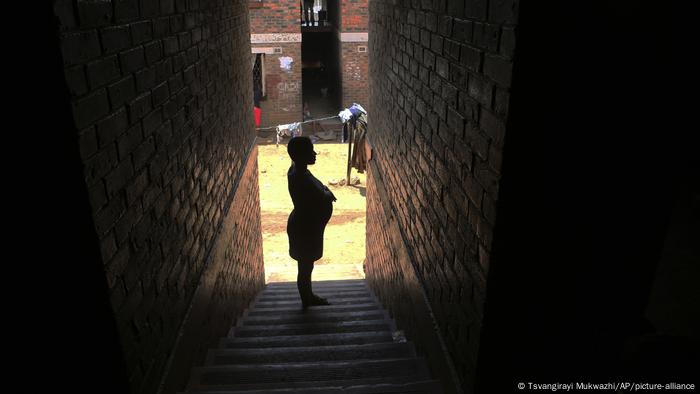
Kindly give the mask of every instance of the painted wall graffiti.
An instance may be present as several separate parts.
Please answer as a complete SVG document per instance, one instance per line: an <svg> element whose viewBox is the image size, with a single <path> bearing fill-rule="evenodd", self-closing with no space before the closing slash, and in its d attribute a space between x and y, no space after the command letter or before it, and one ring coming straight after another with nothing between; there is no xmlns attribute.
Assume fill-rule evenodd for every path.
<svg viewBox="0 0 700 394"><path fill-rule="evenodd" d="M286 82L281 82L277 83L277 89L279 93L298 93L300 90L301 86L301 82L297 81L284 81Z"/></svg>
<svg viewBox="0 0 700 394"><path fill-rule="evenodd" d="M266 97L262 102L262 117L261 126L289 123L300 120L302 103L301 65L295 65L297 59L301 59L299 44L288 44L284 43L279 45L284 56L276 53L265 56L265 73ZM289 69L285 69L287 65Z"/></svg>

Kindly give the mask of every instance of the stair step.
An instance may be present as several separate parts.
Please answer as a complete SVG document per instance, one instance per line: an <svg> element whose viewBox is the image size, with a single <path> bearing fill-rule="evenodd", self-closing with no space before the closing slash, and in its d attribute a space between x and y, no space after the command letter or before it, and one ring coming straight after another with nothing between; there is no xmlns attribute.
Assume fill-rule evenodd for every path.
<svg viewBox="0 0 700 394"><path fill-rule="evenodd" d="M416 380L429 380L428 368L423 358L398 358L396 359L311 362L272 364L210 366L195 368L192 377L192 389L206 386L275 383L281 383L288 386L292 382L300 382L311 383L321 381L395 377L410 377Z"/></svg>
<svg viewBox="0 0 700 394"><path fill-rule="evenodd" d="M385 318L385 311L378 309L365 311L355 311L323 312L311 313L285 314L275 314L247 316L241 323L242 326L253 326L277 324L290 324L331 322L346 321L377 320Z"/></svg>
<svg viewBox="0 0 700 394"><path fill-rule="evenodd" d="M314 292L326 292L357 291L368 291L369 287L364 284L336 285L319 285L315 282L312 283L312 288ZM262 294L275 293L294 293L298 294L298 289L296 283L292 285L286 286L277 286L273 287L268 285L263 289Z"/></svg>
<svg viewBox="0 0 700 394"><path fill-rule="evenodd" d="M439 381L431 380L425 360L416 356L415 347L409 342L394 342L392 335L396 325L378 302L364 279L317 281L313 283L314 292L330 301L332 305L301 308L296 282L269 283L230 333L230 337L220 339L219 348L209 350L206 361L207 366L193 369L186 392L193 394L305 394L410 394L433 394L442 393Z"/></svg>
<svg viewBox="0 0 700 394"><path fill-rule="evenodd" d="M324 291L314 290L314 294L318 295L325 298L331 297L338 298L348 298L371 297L371 293L367 290L358 290L336 291ZM264 302L284 300L294 300L300 298L298 291L283 292L263 292L256 302Z"/></svg>
<svg viewBox="0 0 700 394"><path fill-rule="evenodd" d="M358 385L340 385L336 382L313 382L320 387L266 389L256 390L257 389L238 391L220 390L212 391L208 390L202 391L193 391L188 393L195 394L298 394L392 394L396 393L411 394L441 394L442 390L438 381L432 380L401 383L368 383L362 384L362 381L357 381Z"/></svg>
<svg viewBox="0 0 700 394"><path fill-rule="evenodd" d="M335 305L358 304L371 303L376 302L374 298L370 296L346 297L339 298L331 296L327 298L331 304ZM271 301L257 302L254 304L254 308L259 308L264 309L269 308L288 307L292 307L296 306L301 309L301 302L298 298L291 300L283 300Z"/></svg>
<svg viewBox="0 0 700 394"><path fill-rule="evenodd" d="M378 320L343 321L335 322L320 322L293 324L277 324L261 326L253 326L243 325L234 329L234 336L242 338L249 337L260 337L277 336L300 335L343 333L353 332L390 330L391 327L386 319Z"/></svg>
<svg viewBox="0 0 700 394"><path fill-rule="evenodd" d="M314 288L319 287L330 287L355 286L366 286L366 279L349 279L347 280L335 280L313 281L312 285ZM296 288L296 282L272 282L267 284L266 289L291 288Z"/></svg>
<svg viewBox="0 0 700 394"><path fill-rule="evenodd" d="M268 337L228 338L221 339L219 343L219 348L261 348L284 347L325 346L378 343L393 342L391 331L385 331L343 333L304 335L300 335Z"/></svg>
<svg viewBox="0 0 700 394"><path fill-rule="evenodd" d="M355 291L368 291L370 290L368 286L364 284L338 285L318 285L315 281L312 284L312 289L314 293L323 292ZM297 283L292 284L294 285L272 287L269 285L262 290L262 294L277 293L298 293Z"/></svg>
<svg viewBox="0 0 700 394"><path fill-rule="evenodd" d="M364 359L378 359L382 358L391 359L415 357L415 351L411 343L397 343L387 342L356 345L348 345L278 348L244 349L213 349L208 352L206 365L223 365L246 364L302 362L311 360L320 362L325 361L357 360Z"/></svg>
<svg viewBox="0 0 700 394"><path fill-rule="evenodd" d="M314 306L310 307L306 310L302 310L299 305L284 305L277 307L269 307L257 309L250 309L247 316L260 316L271 315L275 316L290 315L298 315L307 314L311 315L329 312L342 312L378 310L381 310L379 304L374 301L370 303L346 304L340 305Z"/></svg>

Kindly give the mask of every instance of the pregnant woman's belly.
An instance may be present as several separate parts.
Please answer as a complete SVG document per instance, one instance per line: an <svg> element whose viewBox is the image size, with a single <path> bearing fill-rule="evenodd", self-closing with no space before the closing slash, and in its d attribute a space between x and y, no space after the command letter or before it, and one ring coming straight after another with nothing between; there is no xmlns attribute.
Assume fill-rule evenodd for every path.
<svg viewBox="0 0 700 394"><path fill-rule="evenodd" d="M324 227L327 224L330 219L332 215L333 208L332 203L331 201L327 201L323 203L322 202L321 213L321 222Z"/></svg>
<svg viewBox="0 0 700 394"><path fill-rule="evenodd" d="M302 232L313 233L317 231L322 231L332 216L332 203L329 201L320 204L312 211L306 211L295 209L290 214L288 222L288 229L294 232L298 231Z"/></svg>

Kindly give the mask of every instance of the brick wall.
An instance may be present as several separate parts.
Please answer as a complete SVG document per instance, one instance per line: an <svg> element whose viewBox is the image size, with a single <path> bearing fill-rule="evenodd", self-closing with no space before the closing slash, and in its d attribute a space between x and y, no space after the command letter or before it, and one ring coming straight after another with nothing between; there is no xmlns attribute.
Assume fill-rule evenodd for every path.
<svg viewBox="0 0 700 394"><path fill-rule="evenodd" d="M368 86L369 82L369 52L367 39L369 8L368 0L340 0L341 11L340 26L338 26L338 36L340 48L340 63L342 78L342 105L346 108L357 102L366 108L368 104L369 92ZM358 47L364 47L364 52L359 52Z"/></svg>
<svg viewBox="0 0 700 394"><path fill-rule="evenodd" d="M253 44L254 48L264 47L269 48L281 48L281 53L269 54L264 55L265 60L264 64L266 97L261 103L262 114L261 119L261 127L271 126L300 121L302 116L302 69L301 42L269 43ZM291 70L287 71L281 68L280 63L282 57L292 57Z"/></svg>
<svg viewBox="0 0 700 394"><path fill-rule="evenodd" d="M366 228L367 234L372 236L372 245L366 249L368 253L365 268L367 280L384 306L392 315L401 319L398 325L404 332L407 337L417 340L417 352L426 358L432 376L441 381L444 394L456 393L456 373L451 363L446 357L445 343L435 330L434 318L426 300L426 295L420 280L413 267L411 252L401 234L401 230L383 182L375 161L371 160L367 173L367 221ZM464 324L462 320L455 320L455 324ZM462 314L456 318L465 318Z"/></svg>
<svg viewBox="0 0 700 394"><path fill-rule="evenodd" d="M369 65L369 53L367 47L367 42L341 42L341 53L342 65L341 69L342 75L342 102L344 108L350 107L354 101L366 107L368 105L369 93L368 87ZM358 51L358 47L364 47L365 51L363 52Z"/></svg>
<svg viewBox="0 0 700 394"><path fill-rule="evenodd" d="M301 32L299 2L292 0L265 0L260 8L250 8L250 23L251 33L257 36L252 45L255 48L267 48L264 65L266 92L266 99L261 102L261 127L271 126L300 121L302 116L301 49ZM290 57L294 60L290 72L280 68L279 57ZM281 48L281 53L274 53L272 48Z"/></svg>
<svg viewBox="0 0 700 394"><path fill-rule="evenodd" d="M263 283L257 203L257 184L254 178L240 188L238 179L256 160L256 152L250 148L254 138L252 112L246 109L252 107L249 31L247 3L243 1L124 1L107 2L55 2L54 11L61 24L60 38L66 82L70 91L72 112L97 234L132 393L155 391L200 281L214 275L218 277L214 292L229 298L213 297L218 302L249 299ZM249 228L236 228L236 242L251 245L247 260L242 261L240 253L212 254L222 222L225 235L232 223L223 219L232 208L244 213ZM214 333L196 330L188 334L197 343L226 334L224 328L241 309L231 308ZM212 302L204 316L213 316L218 305ZM238 199L246 203L230 204Z"/></svg>
<svg viewBox="0 0 700 394"><path fill-rule="evenodd" d="M264 0L260 8L250 8L251 33L300 33L300 3L296 0Z"/></svg>
<svg viewBox="0 0 700 394"><path fill-rule="evenodd" d="M201 282L193 298L191 311L181 330L183 334L172 357L174 363L169 369L160 393L166 394L180 392L186 385L191 368L196 365L203 365L208 349L217 347L219 339L226 335L237 319L264 285L264 267L263 263L257 161L257 147L253 146L246 161L245 167L238 174L236 191L227 203L229 209L224 218L207 260L207 268L201 277Z"/></svg>
<svg viewBox="0 0 700 394"><path fill-rule="evenodd" d="M374 147L376 164L403 237L392 236L405 242L416 274L423 288L462 389L469 392L473 387L481 330L499 183L508 106L514 39L514 27L517 17L517 1L490 2L480 1L456 2L440 1L394 5L390 1L370 1L370 120L370 139ZM381 236L368 227L368 277L383 298L398 290L400 272L386 265L386 260L372 259L381 245L373 241ZM405 314L397 313L398 325L411 326L416 321ZM390 270L377 281L369 273ZM428 346L418 338L413 338L423 350ZM380 178L373 176L375 184Z"/></svg>
<svg viewBox="0 0 700 394"><path fill-rule="evenodd" d="M341 15L339 29L344 32L366 32L367 30L369 18L369 13L368 0L339 0L341 9Z"/></svg>

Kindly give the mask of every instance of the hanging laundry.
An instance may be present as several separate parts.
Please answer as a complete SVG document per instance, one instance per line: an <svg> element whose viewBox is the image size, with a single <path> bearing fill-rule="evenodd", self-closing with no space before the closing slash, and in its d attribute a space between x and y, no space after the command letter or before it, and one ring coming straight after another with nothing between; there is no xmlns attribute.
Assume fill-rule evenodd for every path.
<svg viewBox="0 0 700 394"><path fill-rule="evenodd" d="M353 149L351 157L351 166L357 169L359 173L364 173L367 167L367 157L365 148L367 128L367 118L365 114L363 114L358 117L354 123L355 128L353 142Z"/></svg>
<svg viewBox="0 0 700 394"><path fill-rule="evenodd" d="M340 111L338 115L343 123L345 123L353 117L353 113L348 109L344 109L343 111Z"/></svg>
<svg viewBox="0 0 700 394"><path fill-rule="evenodd" d="M261 108L257 107L259 106L254 106L254 114L255 126L258 127L260 126L261 120Z"/></svg>
<svg viewBox="0 0 700 394"><path fill-rule="evenodd" d="M280 64L280 68L286 71L291 71L291 67L293 60L291 57L280 57L279 60Z"/></svg>
<svg viewBox="0 0 700 394"><path fill-rule="evenodd" d="M355 103L349 108L347 108L342 111L340 111L338 115L343 123L347 122L351 119L356 117L362 114L367 114L366 110L359 104Z"/></svg>
<svg viewBox="0 0 700 394"><path fill-rule="evenodd" d="M303 131L302 127L300 122L296 122L290 124L278 125L276 129L276 145L280 145L279 144L281 137L286 136L292 137L301 136Z"/></svg>
<svg viewBox="0 0 700 394"><path fill-rule="evenodd" d="M356 103L352 103L354 104L348 109L353 115L353 116L357 116L361 114L367 114L367 113L364 108L360 105Z"/></svg>
<svg viewBox="0 0 700 394"><path fill-rule="evenodd" d="M350 108L354 107L359 110L366 115L367 115L367 111L359 104L357 103L353 103L352 107Z"/></svg>

